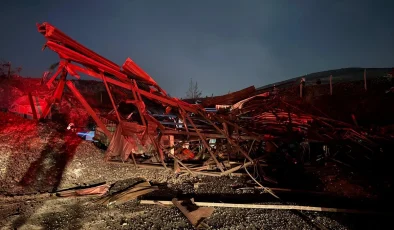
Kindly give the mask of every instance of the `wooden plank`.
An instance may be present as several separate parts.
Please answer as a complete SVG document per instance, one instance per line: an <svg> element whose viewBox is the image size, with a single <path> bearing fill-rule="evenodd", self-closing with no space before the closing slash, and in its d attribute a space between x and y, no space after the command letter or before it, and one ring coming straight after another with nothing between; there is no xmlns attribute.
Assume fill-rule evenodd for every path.
<svg viewBox="0 0 394 230"><path fill-rule="evenodd" d="M290 205L268 204L248 204L226 203L200 202L194 202L197 206L210 207L238 208L253 209L260 209L283 210L295 210L304 211L325 212L344 213L367 214L389 214L387 213L383 213L374 211L354 209L342 209L338 208L320 207L312 206ZM161 200L163 201L149 200L140 200L140 204L150 205L154 204L173 205L172 201L167 201ZM391 212L390 215L394 215Z"/></svg>
<svg viewBox="0 0 394 230"><path fill-rule="evenodd" d="M186 165L181 162L181 160L179 160L175 155L173 156L172 156L176 161L178 163L186 169L190 174L194 176L195 175L194 172L189 169Z"/></svg>
<svg viewBox="0 0 394 230"><path fill-rule="evenodd" d="M95 121L99 127L103 130L108 139L112 139L112 135L105 125L100 119L81 94L71 81L67 81L66 84L68 87L86 110L89 114Z"/></svg>
<svg viewBox="0 0 394 230"><path fill-rule="evenodd" d="M230 174L242 168L247 167L253 164L253 162L247 162L247 163L234 167L222 173L221 172L221 176L225 176Z"/></svg>

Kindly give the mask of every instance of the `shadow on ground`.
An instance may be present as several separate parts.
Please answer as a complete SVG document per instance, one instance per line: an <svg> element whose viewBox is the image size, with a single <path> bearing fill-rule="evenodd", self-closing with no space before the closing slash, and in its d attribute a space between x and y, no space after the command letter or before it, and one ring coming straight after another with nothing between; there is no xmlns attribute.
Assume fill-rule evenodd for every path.
<svg viewBox="0 0 394 230"><path fill-rule="evenodd" d="M61 181L63 173L67 164L72 160L77 148L79 144L82 140L77 137L72 133L67 133L61 138L54 136L51 137L43 150L41 151L40 156L37 160L32 163L24 175L20 183L23 187L29 190L33 190L43 192L51 192L56 191ZM60 145L56 142L60 139L64 142Z"/></svg>
<svg viewBox="0 0 394 230"><path fill-rule="evenodd" d="M57 190L61 182L63 174L67 165L73 158L76 152L78 146L82 140L73 133L64 133L54 132L48 139L46 145L40 153L38 158L31 163L21 179L17 184L20 188L18 192L24 194L49 192L53 192ZM14 229L17 229L25 224L26 222L43 204L32 205L21 215L13 222ZM13 177L13 170L25 170L23 169L14 169L21 166L20 159L15 158L11 158L7 168L7 172L6 177ZM75 220L78 215L78 207L76 207L75 213L75 218L72 218L74 229L80 228L80 225ZM56 228L55 224L59 221L50 221L54 223L43 223L44 225ZM47 219L55 218L59 213L55 213L52 217L44 218Z"/></svg>

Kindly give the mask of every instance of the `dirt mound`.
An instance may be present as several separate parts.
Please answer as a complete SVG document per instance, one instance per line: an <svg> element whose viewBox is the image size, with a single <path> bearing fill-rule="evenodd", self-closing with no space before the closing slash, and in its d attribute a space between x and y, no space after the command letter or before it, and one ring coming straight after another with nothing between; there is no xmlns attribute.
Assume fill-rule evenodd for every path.
<svg viewBox="0 0 394 230"><path fill-rule="evenodd" d="M160 173L154 173L156 170L148 170L140 169L136 170L129 164L123 166L105 163L103 159L105 153L90 142L84 141L78 137L73 133L65 132L65 128L53 123L40 123L31 120L27 120L12 114L0 112L0 192L11 194L21 194L52 191L60 189L102 182L114 183L119 180L138 177L161 183L178 183L178 179L174 175L172 171L166 171L160 170Z"/></svg>

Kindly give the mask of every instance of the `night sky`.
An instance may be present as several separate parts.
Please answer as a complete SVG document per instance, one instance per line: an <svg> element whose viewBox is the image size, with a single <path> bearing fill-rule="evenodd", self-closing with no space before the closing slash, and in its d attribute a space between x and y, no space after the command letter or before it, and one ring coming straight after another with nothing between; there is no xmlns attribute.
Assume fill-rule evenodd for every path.
<svg viewBox="0 0 394 230"><path fill-rule="evenodd" d="M351 1L293 0L289 1L237 0L105 0L32 1L1 0L0 9L1 32L0 58L11 61L13 65L23 67L22 76L39 77L53 63L58 61L58 56L50 50L40 51L45 41L43 36L37 32L35 23L47 21L92 50L120 65L130 57L158 82L171 96L184 97L187 90L190 79L197 81L204 95L219 95L253 85L257 87L309 73L331 69L350 67L394 67L394 1Z"/></svg>

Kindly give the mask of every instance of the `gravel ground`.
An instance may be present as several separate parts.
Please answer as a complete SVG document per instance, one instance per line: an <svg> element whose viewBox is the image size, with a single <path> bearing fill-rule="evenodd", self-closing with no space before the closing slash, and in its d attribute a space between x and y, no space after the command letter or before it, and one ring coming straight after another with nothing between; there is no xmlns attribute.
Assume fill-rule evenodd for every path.
<svg viewBox="0 0 394 230"><path fill-rule="evenodd" d="M1 229L193 229L193 227L178 209L174 207L161 206L155 205L139 205L137 200L113 207L109 207L93 204L94 199L90 198L66 198L45 201L37 200L24 201L22 200L9 202L1 204ZM303 220L298 214L291 211L220 208L216 208L211 217L205 221L212 229L314 229L312 225ZM302 212L312 220L330 229L357 229L384 228L383 223L379 223L381 220L374 218L366 220L353 215L326 214L310 212Z"/></svg>
<svg viewBox="0 0 394 230"><path fill-rule="evenodd" d="M145 196L145 198L160 196L173 197L190 194L209 195L246 193L234 189L232 185L245 184L247 178L241 177L194 177L187 175L177 176L170 170L136 169L131 165L110 164L103 161L104 152L96 148L93 144L79 139L71 134L59 132L60 128L52 124L35 123L9 114L0 113L0 192L8 196L0 198L0 229L194 229L178 208L155 205L141 205L136 201L131 201L121 205L109 207L92 203L95 198L70 198L54 199L42 198L38 193L49 192L73 187L90 185L102 182L114 184L110 192L125 189L137 180L146 180L159 185L161 189L151 194ZM222 208L216 208L213 215L205 222L214 229L313 229L312 223L307 222L297 213L290 211ZM356 215L308 212L302 212L312 221L320 224L330 229L353 229L378 227L385 222L377 217L360 218ZM253 191L243 195L260 196ZM10 195L24 194L24 196L7 197Z"/></svg>

